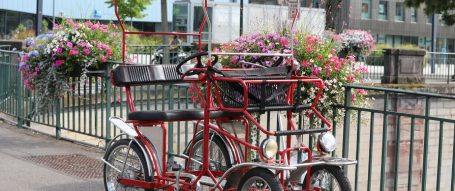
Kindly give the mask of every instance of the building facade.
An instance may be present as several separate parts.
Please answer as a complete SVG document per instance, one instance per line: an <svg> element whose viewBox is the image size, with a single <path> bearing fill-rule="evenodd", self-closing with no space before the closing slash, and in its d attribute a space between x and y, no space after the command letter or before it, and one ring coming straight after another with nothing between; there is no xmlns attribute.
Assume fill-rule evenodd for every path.
<svg viewBox="0 0 455 191"><path fill-rule="evenodd" d="M105 1L106 0L43 0L43 8L42 12L44 21L45 20L49 23L50 28L54 16L58 19L62 17L68 18L88 20L113 21L117 20L114 12L114 8L109 8ZM27 28L35 28L37 5L37 0L0 0L0 39L9 37L13 30L15 30L20 23ZM146 16L140 19L132 18L133 24L136 28L146 31L151 31L158 30L161 26L161 9L159 0L154 0L151 5L148 5L145 12ZM167 0L168 12L168 21L172 23L172 7L175 0Z"/></svg>
<svg viewBox="0 0 455 191"><path fill-rule="evenodd" d="M398 47L411 44L430 51L431 44L432 16L429 16L424 13L423 7L417 8L410 8L405 6L403 0L344 0L341 12L342 17L338 24L345 29L360 29L370 31L374 36L378 44L386 44L391 47ZM437 36L436 52L455 52L455 26L447 26L438 21L437 22L436 32Z"/></svg>

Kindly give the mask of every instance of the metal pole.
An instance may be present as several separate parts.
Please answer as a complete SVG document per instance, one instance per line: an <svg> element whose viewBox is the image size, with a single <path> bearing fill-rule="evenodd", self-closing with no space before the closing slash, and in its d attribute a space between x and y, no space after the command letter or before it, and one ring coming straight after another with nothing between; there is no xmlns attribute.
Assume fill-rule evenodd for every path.
<svg viewBox="0 0 455 191"><path fill-rule="evenodd" d="M41 29L42 21L42 16L43 4L43 0L37 0L36 14L36 18L35 33L37 35L41 33L42 27Z"/></svg>
<svg viewBox="0 0 455 191"><path fill-rule="evenodd" d="M55 18L55 0L53 0L53 18L52 22L53 26L52 24L52 29L54 32Z"/></svg>
<svg viewBox="0 0 455 191"><path fill-rule="evenodd" d="M240 33L239 33L241 37L243 33L243 7L244 3L243 5L243 0L240 0Z"/></svg>
<svg viewBox="0 0 455 191"><path fill-rule="evenodd" d="M433 14L432 19L432 39L431 50L432 52L436 52L437 32L436 29L437 29L437 25L438 23L436 19L436 14ZM431 73L434 74L435 72L435 61L434 55L432 55L431 62Z"/></svg>

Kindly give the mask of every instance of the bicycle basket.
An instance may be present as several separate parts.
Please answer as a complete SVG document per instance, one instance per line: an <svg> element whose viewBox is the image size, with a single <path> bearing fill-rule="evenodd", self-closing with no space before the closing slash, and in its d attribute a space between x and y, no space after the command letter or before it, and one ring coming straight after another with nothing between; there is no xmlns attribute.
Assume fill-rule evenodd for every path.
<svg viewBox="0 0 455 191"><path fill-rule="evenodd" d="M287 106L287 94L291 84L287 83L273 82L277 80L288 79L290 78L290 67L281 67L277 68L269 68L240 71L227 71L222 73L227 77L241 79L246 85L246 89L248 97L248 103L247 107L249 111L256 111L275 110L280 108L280 106ZM215 82L219 96L218 101L226 108L243 108L245 105L245 91L244 87L239 81L217 80Z"/></svg>

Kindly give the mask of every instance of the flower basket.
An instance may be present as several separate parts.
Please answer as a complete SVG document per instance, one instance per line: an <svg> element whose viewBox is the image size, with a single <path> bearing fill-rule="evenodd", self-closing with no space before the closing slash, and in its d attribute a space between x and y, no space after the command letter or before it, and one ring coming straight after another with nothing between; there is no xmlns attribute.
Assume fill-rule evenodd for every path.
<svg viewBox="0 0 455 191"><path fill-rule="evenodd" d="M35 92L36 102L36 106L35 110L41 111L55 100L61 98L65 93L71 89L68 78L75 78L79 81L84 81L89 76L100 76L105 74L109 65L108 60L117 60L121 58L121 42L118 41L119 32L114 24L105 25L88 21L80 24L70 19L64 21L61 25L54 26L54 34L49 36L41 45L33 45L28 48L26 53L21 53L21 60L19 68L22 74L25 87Z"/></svg>

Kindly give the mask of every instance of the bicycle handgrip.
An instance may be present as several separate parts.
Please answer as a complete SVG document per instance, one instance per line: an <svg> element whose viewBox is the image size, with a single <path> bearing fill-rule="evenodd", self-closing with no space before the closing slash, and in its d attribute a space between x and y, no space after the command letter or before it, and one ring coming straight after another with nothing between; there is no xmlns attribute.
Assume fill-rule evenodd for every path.
<svg viewBox="0 0 455 191"><path fill-rule="evenodd" d="M306 134L319 133L326 132L329 130L326 128L315 128L313 129L307 129L295 130L277 131L275 133L276 136L291 135L301 135Z"/></svg>

